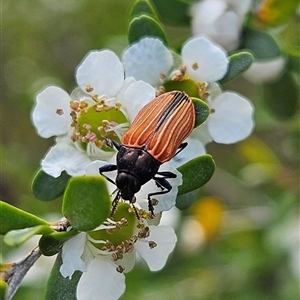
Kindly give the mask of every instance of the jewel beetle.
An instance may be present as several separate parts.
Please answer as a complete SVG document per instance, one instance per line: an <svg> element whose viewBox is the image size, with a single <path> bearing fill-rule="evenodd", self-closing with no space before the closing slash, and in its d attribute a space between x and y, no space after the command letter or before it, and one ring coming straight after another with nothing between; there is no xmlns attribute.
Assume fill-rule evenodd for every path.
<svg viewBox="0 0 300 300"><path fill-rule="evenodd" d="M140 110L128 130L123 136L120 144L115 141L106 140L108 145L117 149L116 165L112 164L105 165L99 168L99 173L118 187L118 191L113 203L112 213L114 213L118 202L121 198L132 203L136 202L135 194L140 190L141 186L153 179L160 190L148 194L148 208L152 215L154 215L154 209L151 197L153 196L167 193L171 191L172 187L167 179L176 178L176 174L169 172L159 172L160 165L170 160L187 146L187 142L182 142L189 136L193 129L195 124L195 109L191 98L185 92L177 91L171 91L163 94L153 99ZM115 182L103 173L117 170L117 174Z"/></svg>

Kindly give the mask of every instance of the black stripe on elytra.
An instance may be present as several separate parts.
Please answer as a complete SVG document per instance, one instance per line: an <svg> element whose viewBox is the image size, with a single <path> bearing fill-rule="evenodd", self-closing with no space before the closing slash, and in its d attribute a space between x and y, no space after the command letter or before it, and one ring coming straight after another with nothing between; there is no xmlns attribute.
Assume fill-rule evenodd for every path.
<svg viewBox="0 0 300 300"><path fill-rule="evenodd" d="M164 109L162 113L154 130L154 132L158 131L163 124L167 122L169 117L173 114L183 101L190 101L188 96L183 92L174 92L174 98L170 104Z"/></svg>

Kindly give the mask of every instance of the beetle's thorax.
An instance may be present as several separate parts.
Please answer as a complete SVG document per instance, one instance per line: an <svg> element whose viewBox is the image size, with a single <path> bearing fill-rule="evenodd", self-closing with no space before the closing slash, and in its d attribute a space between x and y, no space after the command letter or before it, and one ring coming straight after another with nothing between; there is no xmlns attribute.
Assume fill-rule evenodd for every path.
<svg viewBox="0 0 300 300"><path fill-rule="evenodd" d="M157 172L161 164L161 163L152 157L145 149L139 148L135 148L129 147L122 145L119 150L117 157L118 174L117 177L121 175L128 174L128 180L135 181L137 184L138 180L141 186L153 178ZM117 185L118 180L116 178L116 183Z"/></svg>

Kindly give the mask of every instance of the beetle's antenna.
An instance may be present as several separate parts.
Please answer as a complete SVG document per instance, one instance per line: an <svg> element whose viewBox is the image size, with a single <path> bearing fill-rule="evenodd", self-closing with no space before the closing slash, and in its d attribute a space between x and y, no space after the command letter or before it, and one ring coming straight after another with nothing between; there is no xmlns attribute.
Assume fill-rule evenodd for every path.
<svg viewBox="0 0 300 300"><path fill-rule="evenodd" d="M111 216L113 216L115 214L119 201L121 197L121 192L119 189L118 191L115 198L114 199L112 203L112 207ZM137 209L134 204L135 201L131 202L130 202L132 206L136 216L139 221L140 219L140 217ZM116 190L111 194L113 194L118 190Z"/></svg>

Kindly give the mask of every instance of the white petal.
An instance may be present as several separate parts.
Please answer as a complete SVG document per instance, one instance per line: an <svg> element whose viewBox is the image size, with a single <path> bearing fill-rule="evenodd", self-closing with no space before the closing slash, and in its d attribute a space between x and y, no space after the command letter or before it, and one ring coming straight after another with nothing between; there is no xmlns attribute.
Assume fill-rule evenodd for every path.
<svg viewBox="0 0 300 300"><path fill-rule="evenodd" d="M176 235L173 228L166 226L150 226L150 235L147 239L147 241L153 241L158 245L154 248L150 250L149 244L145 240L139 241L135 244L135 248L141 257L145 260L149 267L151 271L157 271L164 267L165 264L169 255L173 250L175 246L177 239Z"/></svg>
<svg viewBox="0 0 300 300"><path fill-rule="evenodd" d="M93 87L92 94L96 94L102 96L112 97L116 95L122 86L124 79L124 71L123 66L118 57L112 52L108 50L101 51L93 51L88 54L84 59L79 66L77 70L76 76L78 85L82 88L83 91L86 91L86 86L89 85Z"/></svg>
<svg viewBox="0 0 300 300"><path fill-rule="evenodd" d="M223 14L226 9L226 3L222 1L216 0L204 0L193 5L191 9L192 19L191 23L193 35L206 35L210 36L211 34L215 32L215 27L214 25L217 21L219 17Z"/></svg>
<svg viewBox="0 0 300 300"><path fill-rule="evenodd" d="M227 4L229 8L236 12L239 17L240 22L241 26L244 20L245 14L247 14L251 8L252 4L252 1L250 0L242 0L244 1L236 0L227 0Z"/></svg>
<svg viewBox="0 0 300 300"><path fill-rule="evenodd" d="M122 86L117 95L117 97L116 101L122 104L124 102L123 98L124 100L124 94L130 85L136 82L136 80L132 77L126 77L124 81Z"/></svg>
<svg viewBox="0 0 300 300"><path fill-rule="evenodd" d="M93 259L89 264L86 272L82 274L77 287L77 300L115 300L119 298L125 291L125 275L116 271L117 265L112 262L109 258L104 256L105 257L101 257Z"/></svg>
<svg viewBox="0 0 300 300"><path fill-rule="evenodd" d="M207 36L229 51L236 49L239 42L240 33L242 29L242 26L246 13L250 10L251 0L246 0L242 1L238 0L229 0L225 1L213 0L203 0L205 1L198 2L192 6L191 11L192 18L191 22L193 35L202 35Z"/></svg>
<svg viewBox="0 0 300 300"><path fill-rule="evenodd" d="M193 17L192 22L192 29L194 35L198 35L207 36L226 49L232 51L237 45L239 34L241 27L238 21L238 17L236 13L230 10L227 10L227 5L225 2L216 0L205 0L195 5L192 10Z"/></svg>
<svg viewBox="0 0 300 300"><path fill-rule="evenodd" d="M168 48L158 39L154 38L142 38L138 43L134 44L127 49L123 54L123 61L126 77L132 76L137 80L142 80L156 87L162 83L161 75L163 74L167 76L171 69L173 65L173 60L172 55Z"/></svg>
<svg viewBox="0 0 300 300"><path fill-rule="evenodd" d="M204 147L200 140L192 138L188 138L186 141L188 144L186 148L185 148L170 161L171 165L176 168L182 165L192 159L198 156L205 154L206 152Z"/></svg>
<svg viewBox="0 0 300 300"><path fill-rule="evenodd" d="M217 81L224 77L227 71L228 63L225 50L203 37L198 37L190 40L183 46L182 53L182 57L183 63L187 68L187 74L192 78L199 81L205 81L210 82Z"/></svg>
<svg viewBox="0 0 300 300"><path fill-rule="evenodd" d="M181 213L179 209L174 206L168 211L163 212L159 223L161 225L169 226L173 228L177 228L179 225L181 217Z"/></svg>
<svg viewBox="0 0 300 300"><path fill-rule="evenodd" d="M60 268L60 271L63 277L70 277L71 279L72 274L77 270L84 272L86 271L86 267L84 262L81 258L82 255L84 251L86 240L86 233L80 233L66 242L64 244L62 250L62 262L63 262Z"/></svg>
<svg viewBox="0 0 300 300"><path fill-rule="evenodd" d="M271 81L277 79L282 72L286 64L286 59L283 57L278 57L270 60L260 61L255 61L247 71L243 74L246 79L252 82L257 83L266 82Z"/></svg>
<svg viewBox="0 0 300 300"><path fill-rule="evenodd" d="M137 81L129 86L127 90L124 92L124 96L122 102L122 107L126 112L130 122L132 122L135 117L142 107L150 101L155 98L155 89L150 85L142 81Z"/></svg>
<svg viewBox="0 0 300 300"><path fill-rule="evenodd" d="M238 47L240 35L240 32L242 28L239 23L238 17L235 13L231 11L227 11L221 16L216 25L217 26L216 30L219 32L215 35L214 34L213 40L223 47L228 51L232 51L236 49Z"/></svg>
<svg viewBox="0 0 300 300"><path fill-rule="evenodd" d="M85 167L86 173L86 175L91 175L95 176L96 175L100 175L99 172L99 168L110 163L115 164L116 162L116 154L114 157L107 162L97 160L92 162ZM116 189L116 185L113 184L107 180L107 186L110 193L111 195ZM113 172L107 172L106 171L105 176L109 177L112 181L115 181L116 175L116 171L111 171Z"/></svg>
<svg viewBox="0 0 300 300"><path fill-rule="evenodd" d="M220 85L216 83L213 82L208 85L207 90L209 92L208 103L210 103L211 99L213 99L217 97L218 95L222 94L222 90Z"/></svg>
<svg viewBox="0 0 300 300"><path fill-rule="evenodd" d="M85 174L85 168L91 161L88 156L83 153L78 151L76 148L71 146L67 144L58 144L53 147L49 151L46 156L41 162L42 168L46 173L56 178L56 177L60 176L61 172L65 170L69 175L74 176L80 176Z"/></svg>
<svg viewBox="0 0 300 300"><path fill-rule="evenodd" d="M206 145L211 142L213 141L213 140L209 132L207 124L209 122L205 121L202 125L194 129L190 137L190 138L195 139L200 141L202 145ZM204 147L204 151L205 151L203 154L207 153L206 152Z"/></svg>
<svg viewBox="0 0 300 300"><path fill-rule="evenodd" d="M254 126L253 115L253 107L250 101L236 93L230 92L225 92L216 98L211 104L211 108L216 111L210 115L207 122L208 124L208 129L213 139L218 143L229 144L237 142L246 138L252 131Z"/></svg>
<svg viewBox="0 0 300 300"><path fill-rule="evenodd" d="M123 258L120 260L118 260L118 264L122 266L124 269L124 273L126 273L130 272L133 268L135 264L136 260L136 252L134 251L130 253L125 253L123 254Z"/></svg>
<svg viewBox="0 0 300 300"><path fill-rule="evenodd" d="M70 97L67 92L58 87L50 86L45 89L37 95L36 100L36 104L33 110L32 115L32 120L37 130L39 135L46 138L53 136L61 135L67 133L71 127L72 120L70 114ZM61 110L62 114L58 114L58 110Z"/></svg>
<svg viewBox="0 0 300 300"><path fill-rule="evenodd" d="M157 214L163 211L167 211L175 205L178 192L178 188L182 183L182 177L181 173L177 171L174 167L172 167L170 163L165 163L160 167L159 171L168 171L173 173L177 175L177 178L167 179L169 183L170 183L172 187L171 191L165 194L159 195L155 195L152 197L158 200L158 204L154 208L154 213ZM149 182L142 186L141 190L136 194L137 201L143 209L148 210L148 202L147 197L149 193L162 191L157 187L154 180L150 180ZM159 175L156 176L160 177Z"/></svg>

